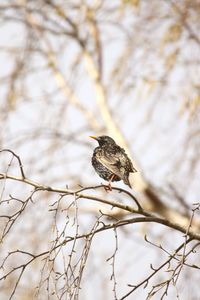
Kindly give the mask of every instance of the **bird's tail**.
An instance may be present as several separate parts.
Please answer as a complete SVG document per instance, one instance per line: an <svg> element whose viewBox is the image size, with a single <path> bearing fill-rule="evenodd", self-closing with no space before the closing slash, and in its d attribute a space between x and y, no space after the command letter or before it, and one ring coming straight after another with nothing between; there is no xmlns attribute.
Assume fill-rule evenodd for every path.
<svg viewBox="0 0 200 300"><path fill-rule="evenodd" d="M129 180L129 175L126 175L125 177L124 175L123 182L127 185L132 189L132 187Z"/></svg>

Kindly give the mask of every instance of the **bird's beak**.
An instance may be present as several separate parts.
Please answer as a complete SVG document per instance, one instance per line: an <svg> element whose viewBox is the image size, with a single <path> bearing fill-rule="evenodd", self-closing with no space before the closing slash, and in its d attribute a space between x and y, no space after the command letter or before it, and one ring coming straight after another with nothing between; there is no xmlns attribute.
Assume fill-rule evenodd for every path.
<svg viewBox="0 0 200 300"><path fill-rule="evenodd" d="M95 136L89 136L89 137L94 139L97 140L99 139Z"/></svg>

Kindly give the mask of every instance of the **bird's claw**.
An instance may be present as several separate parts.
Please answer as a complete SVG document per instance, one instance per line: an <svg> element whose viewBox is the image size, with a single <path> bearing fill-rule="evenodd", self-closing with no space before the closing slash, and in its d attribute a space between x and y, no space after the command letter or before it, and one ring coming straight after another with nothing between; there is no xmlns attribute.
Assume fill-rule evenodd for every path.
<svg viewBox="0 0 200 300"><path fill-rule="evenodd" d="M112 187L110 181L109 184L104 186L105 191L107 192L112 191Z"/></svg>

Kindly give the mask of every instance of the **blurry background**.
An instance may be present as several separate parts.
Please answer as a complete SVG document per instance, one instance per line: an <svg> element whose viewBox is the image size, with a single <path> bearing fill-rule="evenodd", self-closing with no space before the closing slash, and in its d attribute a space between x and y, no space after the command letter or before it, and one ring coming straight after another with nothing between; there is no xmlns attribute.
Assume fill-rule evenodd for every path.
<svg viewBox="0 0 200 300"><path fill-rule="evenodd" d="M72 190L101 184L102 180L95 174L90 162L95 143L87 136L105 134L111 136L130 153L139 172L132 178L133 192L145 207L181 224L185 224L185 217L191 214L192 204L199 202L200 150L200 0L160 1L131 0L123 1L63 1L1 0L0 8L0 148L13 150L21 158L26 176L41 184L62 188L68 187ZM160 225L149 224L134 225L118 229L118 248L116 264L117 297L113 292L112 263L106 260L112 255L116 245L115 233L106 231L96 235L91 246L86 268L81 282L80 299L118 299L131 289L126 284L137 284L151 272L150 263L157 264L168 257L163 251L144 241L145 234L155 243L163 243L171 254L184 241L183 235ZM57 237L76 234L91 231L99 214L99 209L109 209L96 202L78 202L73 209L66 210L74 200L65 198L58 202L60 195L42 192L34 194L33 198L15 220L1 217L0 222L3 240L1 254L2 261L8 252L18 249L35 253L46 251ZM72 250L66 246L57 254L54 267L49 261L37 260L26 269L13 299L77 299L68 291L73 288L72 278L65 279L65 286L55 277L66 273L63 268ZM1 180L1 216L15 214L23 201L27 200L34 188L17 181ZM199 290L192 287L199 279L199 269L186 269L178 283L178 291L173 287L169 289L168 299L175 299L178 292L180 299L199 299ZM20 177L17 161L9 152L1 152L0 157L0 172ZM16 270L1 283L0 299L9 299L18 275ZM162 281L166 273L161 272L146 289L140 288L128 299L146 299L153 283ZM111 198L124 203L127 198L113 191L111 196L100 190L93 190L91 194ZM23 255L16 253L7 260L6 271L18 264ZM76 265L76 259L84 247L84 241L78 240L75 247L76 253L72 265ZM162 293L156 293L153 299L160 299ZM113 185L129 189L120 182ZM51 205L56 202L56 214Z"/></svg>

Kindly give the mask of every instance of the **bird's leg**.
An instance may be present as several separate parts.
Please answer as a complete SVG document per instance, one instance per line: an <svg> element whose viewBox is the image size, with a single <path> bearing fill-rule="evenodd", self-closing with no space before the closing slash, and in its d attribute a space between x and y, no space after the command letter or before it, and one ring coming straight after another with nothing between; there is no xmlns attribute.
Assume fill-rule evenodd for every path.
<svg viewBox="0 0 200 300"><path fill-rule="evenodd" d="M115 178L115 174L111 175L111 176L109 180L109 182L107 186L105 186L105 189L107 192L112 191L112 187L111 184L114 178Z"/></svg>

